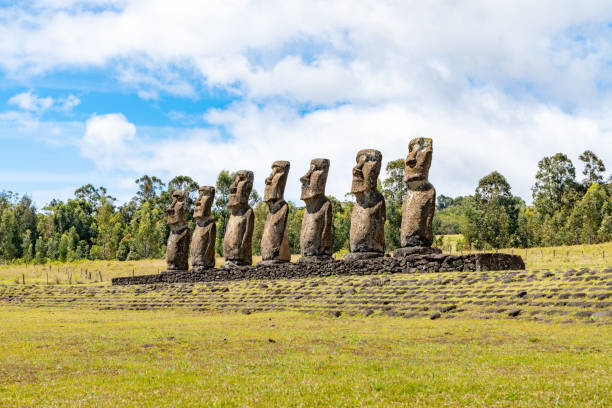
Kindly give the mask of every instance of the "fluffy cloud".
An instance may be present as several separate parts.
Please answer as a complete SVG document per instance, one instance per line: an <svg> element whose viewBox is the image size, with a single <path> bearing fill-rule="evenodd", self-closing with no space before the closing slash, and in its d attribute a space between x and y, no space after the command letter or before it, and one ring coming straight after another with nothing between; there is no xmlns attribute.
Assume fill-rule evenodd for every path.
<svg viewBox="0 0 612 408"><path fill-rule="evenodd" d="M78 144L83 155L93 160L101 167L107 169L121 167L130 167L129 161L133 158L134 153L130 147L130 143L134 140L136 133L136 128L133 124L128 122L124 115L120 114L107 114L93 117L87 120L85 134Z"/></svg>
<svg viewBox="0 0 612 408"><path fill-rule="evenodd" d="M250 169L256 171L255 189L262 191L272 162L281 159L291 161L292 167L287 189L287 198L297 201L299 197L299 177L306 172L311 158L326 157L331 159L328 193L342 198L348 192L356 153L361 148L375 148L382 151L385 162L406 156L408 141L414 137L425 136L434 138L434 159L430 177L440 193L448 195L472 194L479 178L494 170L501 171L514 187L514 192L528 200L538 159L559 151L579 153L592 146L605 159L612 159L612 148L600 144L602 138L612 138L612 127L609 121L605 127L593 118L571 116L557 109L541 105L522 106L505 98L475 91L464 101L481 114L466 119L461 110L449 110L440 115L440 111L424 108L415 112L399 104L387 104L375 107L359 107L348 105L301 115L281 105L269 105L263 108L250 104L237 104L226 110L210 110L205 119L217 128L174 132L176 137L163 139L132 137L136 133L131 126L127 137L96 145L94 159L102 166L108 166L107 157L117 155L117 147L127 140L131 143L115 164L116 168L137 174L152 173L168 178L180 174L190 175L202 184L214 184L219 170ZM221 137L221 130L233 136L229 140ZM116 135L120 134L111 126L104 129ZM125 118L120 116L121 128L126 126ZM156 130L149 128L142 132L152 134Z"/></svg>
<svg viewBox="0 0 612 408"><path fill-rule="evenodd" d="M15 105L24 110L29 111L42 112L50 108L54 104L53 98L49 97L42 98L33 93L30 91L28 92L20 93L12 97L8 100L8 104Z"/></svg>
<svg viewBox="0 0 612 408"><path fill-rule="evenodd" d="M612 6L609 1L576 2L559 0L495 2L480 0L465 2L323 1L249 1L241 2L184 0L116 1L61 0L39 2L28 8L13 7L0 10L0 68L10 77L20 79L68 68L102 68L146 100L163 98L164 94L193 98L219 88L236 96L239 101L229 107L195 114L167 113L172 119L194 126L203 116L206 127L186 130L136 127L120 114L91 117L78 147L101 168L137 173L153 173L167 177L186 173L201 183L212 184L220 168L255 170L259 191L273 159L290 159L294 182L306 170L310 158L325 156L332 160L328 191L341 198L348 189L355 151L368 146L382 150L385 161L405 156L409 139L419 136L434 137L435 158L430 177L440 193L453 195L471 193L479 178L496 169L507 175L516 192L528 200L538 159L562 151L575 156L588 147L612 164L611 135L612 100L609 93L612 77L610 66ZM45 104L22 98L16 105L40 111ZM288 197L296 200L299 183L289 183Z"/></svg>
<svg viewBox="0 0 612 408"><path fill-rule="evenodd" d="M146 98L156 97L158 91L190 96L200 73L207 85L237 89L247 97L285 96L302 102L318 104L358 99L369 101L394 98L409 100L426 97L446 98L474 84L489 83L531 91L562 102L585 101L600 91L598 84L611 82L609 63L612 7L608 1L568 2L551 0L534 3L530 1L495 2L485 1L432 3L428 2L311 1L297 2L278 1L229 3L223 0L206 2L204 13L199 0L167 1L64 1L57 7L51 2L40 2L31 9L8 8L0 14L0 65L13 76L43 72L61 67L109 66L118 70L117 76L122 81L145 87L140 93ZM182 80L187 75L193 84Z"/></svg>
<svg viewBox="0 0 612 408"><path fill-rule="evenodd" d="M42 113L51 108L66 112L72 111L72 109L80 104L80 99L74 95L70 94L68 97L55 99L49 96L45 97L40 97L31 90L26 92L20 93L13 96L8 100L8 105L14 105L25 111L36 113Z"/></svg>

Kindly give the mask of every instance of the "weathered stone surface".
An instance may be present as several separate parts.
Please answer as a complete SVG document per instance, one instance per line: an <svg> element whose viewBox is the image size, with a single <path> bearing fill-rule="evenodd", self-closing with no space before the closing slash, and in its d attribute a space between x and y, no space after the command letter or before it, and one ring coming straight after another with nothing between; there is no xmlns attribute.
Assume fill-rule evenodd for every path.
<svg viewBox="0 0 612 408"><path fill-rule="evenodd" d="M404 178L407 188L402 208L401 241L402 247L430 247L433 241L433 231L432 226L435 209L436 197L436 191L428 180L429 169L432 161L432 139L426 138L415 138L409 142L409 152L405 161Z"/></svg>
<svg viewBox="0 0 612 408"><path fill-rule="evenodd" d="M301 195L301 199L305 201L306 205L301 227L300 238L301 253L303 262L314 261L319 261L327 259L331 260L332 250L332 236L331 232L332 220L332 209L331 204L325 195L325 187L330 163L328 159L317 158L312 160L310 168L306 175L300 178L302 186Z"/></svg>
<svg viewBox="0 0 612 408"><path fill-rule="evenodd" d="M191 252L191 263L193 268L211 268L215 266L216 225L211 215L211 208L215 195L215 191L214 187L208 186L203 186L199 188L199 196L195 203L194 216L196 224L192 237Z"/></svg>
<svg viewBox="0 0 612 408"><path fill-rule="evenodd" d="M400 258L388 257L380 257L354 260L350 262L343 260L333 260L326 262L308 262L267 264L259 264L255 266L236 266L231 268L195 269L191 271L172 274L160 274L118 278L113 279L113 284L119 285L136 284L147 284L163 282L190 282L258 279L296 278L338 275L371 275L383 273L409 273L461 271L516 270L523 270L525 266L520 256L516 255L488 253L486 254L471 254L462 256L443 254L414 255Z"/></svg>
<svg viewBox="0 0 612 408"><path fill-rule="evenodd" d="M385 248L384 226L386 218L386 208L384 198L377 189L377 182L382 162L382 155L379 151L371 149L358 151L356 158L357 163L353 170L353 177L351 193L355 195L356 201L351 214L350 241L350 247L351 253L359 253L366 252L384 254Z"/></svg>
<svg viewBox="0 0 612 408"><path fill-rule="evenodd" d="M425 247L416 246L414 247L409 247L399 248L393 251L393 257L401 257L418 254L416 255L435 254L440 254L443 252L439 248Z"/></svg>
<svg viewBox="0 0 612 408"><path fill-rule="evenodd" d="M345 261L350 262L357 260L368 259L380 257L382 256L380 252L352 252L348 254L347 254L344 259Z"/></svg>
<svg viewBox="0 0 612 408"><path fill-rule="evenodd" d="M172 193L172 201L167 210L167 223L170 228L170 232L167 244L166 256L167 268L166 272L183 271L188 269L189 248L191 235L186 221L186 217L188 209L188 196L186 191L178 190Z"/></svg>
<svg viewBox="0 0 612 408"><path fill-rule="evenodd" d="M248 201L253 185L254 176L253 172L245 170L236 171L234 181L230 187L230 194L228 206L231 210L231 214L227 225L223 245L224 256L226 261L226 266L239 266L252 264L252 239L254 224L254 214L252 208L249 206Z"/></svg>
<svg viewBox="0 0 612 408"><path fill-rule="evenodd" d="M284 199L284 191L290 167L289 161L275 161L272 165L272 172L265 182L264 201L267 203L269 210L264 227L261 243L262 262L286 262L290 261L290 253L286 228L289 210L288 205Z"/></svg>

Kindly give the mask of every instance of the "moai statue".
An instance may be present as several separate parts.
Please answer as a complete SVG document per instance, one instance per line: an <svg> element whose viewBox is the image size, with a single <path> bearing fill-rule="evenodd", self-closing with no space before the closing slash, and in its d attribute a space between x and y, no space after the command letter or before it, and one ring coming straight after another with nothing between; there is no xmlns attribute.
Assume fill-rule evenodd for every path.
<svg viewBox="0 0 612 408"><path fill-rule="evenodd" d="M275 161L272 165L272 172L265 181L264 200L267 204L269 209L264 228L261 243L262 264L272 264L276 263L289 262L291 257L286 229L289 209L288 205L284 199L284 192L290 167L289 161Z"/></svg>
<svg viewBox="0 0 612 408"><path fill-rule="evenodd" d="M238 265L239 266L245 265L250 266L252 263L252 237L254 225L254 214L252 209L248 203L253 185L254 176L253 171L241 170L236 172L234 181L230 187L230 194L228 206L231 210L231 214L227 224L223 245L223 249L226 262L226 266Z"/></svg>
<svg viewBox="0 0 612 408"><path fill-rule="evenodd" d="M189 247L191 235L186 220L189 198L187 192L181 190L173 191L172 198L172 202L167 209L167 223L170 228L170 234L168 238L166 254L167 272L184 271L188 270Z"/></svg>
<svg viewBox="0 0 612 408"><path fill-rule="evenodd" d="M215 267L216 224L211 215L211 207L213 203L215 195L215 188L211 186L203 186L199 188L199 196L195 204L194 214L193 214L196 224L192 237L191 252L191 260L192 268L206 269Z"/></svg>
<svg viewBox="0 0 612 408"><path fill-rule="evenodd" d="M382 155L380 151L369 149L358 151L356 158L357 163L353 170L353 177L351 193L355 195L356 201L351 214L350 241L350 253L344 258L348 261L384 256L385 247L384 226L386 218L386 207L384 198L377 188L377 182L382 162Z"/></svg>
<svg viewBox="0 0 612 408"><path fill-rule="evenodd" d="M332 260L332 236L331 232L332 222L332 208L331 203L325 195L325 188L330 162L328 159L318 158L312 160L309 171L300 180L302 185L301 194L301 199L305 201L306 207L303 217L300 236L301 257L297 262L326 261Z"/></svg>
<svg viewBox="0 0 612 408"><path fill-rule="evenodd" d="M432 158L432 138L415 138L409 142L409 152L405 161L404 178L407 188L407 192L403 202L402 211L401 236L401 247L394 251L394 257L403 256L414 254L441 253L439 249L431 247L433 240L433 231L432 226L435 209L436 196L435 188L427 181Z"/></svg>

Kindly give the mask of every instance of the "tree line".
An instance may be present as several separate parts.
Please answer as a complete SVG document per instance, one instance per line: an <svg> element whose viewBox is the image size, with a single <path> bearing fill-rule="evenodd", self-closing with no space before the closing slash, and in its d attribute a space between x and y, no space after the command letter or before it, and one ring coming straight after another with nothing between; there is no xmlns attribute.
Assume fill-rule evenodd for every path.
<svg viewBox="0 0 612 408"><path fill-rule="evenodd" d="M65 201L54 200L38 211L29 196L7 191L0 192L0 259L5 262L16 261L39 263L85 259L132 260L164 257L169 228L166 223L166 210L174 190L186 190L189 194L189 204L192 210L200 186L189 176L178 176L166 183L154 176L145 175L135 180L138 192L129 202L119 205L106 189L89 184L76 189L73 197ZM464 234L458 248L482 248L524 247L604 242L612 240L612 177L605 178L605 165L593 152L587 151L579 156L584 165L583 180L577 181L574 164L562 152L539 161L533 188L533 205L529 206L519 197L512 195L510 185L502 174L494 172L480 179L473 195L452 198L442 194L438 196L434 228L436 244L441 245L442 234ZM379 181L379 188L386 199L387 217L385 232L388 250L400 247L401 207L407 189L403 181L404 159L392 160L386 165L384 179ZM230 212L227 206L233 174L223 169L216 179L216 196L212 211L217 224L217 255L222 256L223 237ZM343 200L330 196L333 210L333 252L348 251L350 223L353 202L348 194ZM268 208L254 189L249 200L255 214L253 254L260 255L260 243ZM300 253L299 238L304 207L289 201L288 236L291 253ZM188 222L193 226L190 210Z"/></svg>

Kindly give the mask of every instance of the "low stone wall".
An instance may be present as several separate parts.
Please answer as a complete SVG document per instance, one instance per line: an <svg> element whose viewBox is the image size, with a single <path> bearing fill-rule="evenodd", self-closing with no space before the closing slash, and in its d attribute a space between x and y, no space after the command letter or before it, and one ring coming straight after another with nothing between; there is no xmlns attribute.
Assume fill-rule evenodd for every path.
<svg viewBox="0 0 612 408"><path fill-rule="evenodd" d="M385 273L447 272L454 271L522 270L526 267L520 256L516 255L493 253L462 255L440 254L412 255L398 258L384 257L351 261L337 260L325 262L297 263L289 263L270 265L260 265L248 267L217 268L205 270L195 270L140 276L115 278L111 281L113 285L148 284L160 283L201 282L258 279L296 278L340 275L369 275Z"/></svg>

